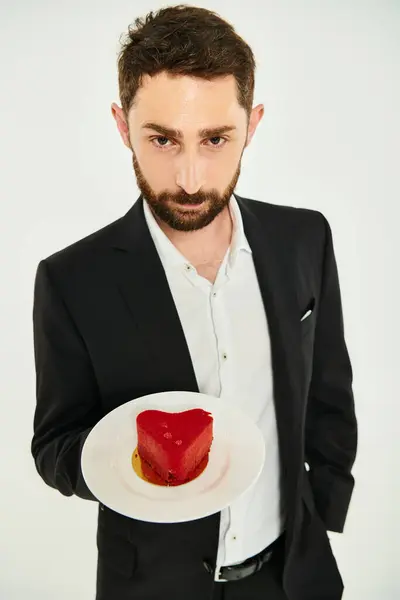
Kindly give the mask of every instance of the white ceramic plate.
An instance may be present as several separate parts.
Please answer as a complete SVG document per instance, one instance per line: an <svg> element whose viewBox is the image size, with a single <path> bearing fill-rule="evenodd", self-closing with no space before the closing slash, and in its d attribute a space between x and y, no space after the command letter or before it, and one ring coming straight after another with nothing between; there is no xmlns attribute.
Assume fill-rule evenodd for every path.
<svg viewBox="0 0 400 600"><path fill-rule="evenodd" d="M183 522L208 516L224 509L251 487L260 475L264 463L265 449L263 437L257 425L242 411L229 405L225 400L191 392L164 392L143 397L123 404L105 416L91 431L85 442L82 453L82 472L88 487L99 501L111 509L123 515L145 521L161 523ZM212 413L214 437L209 456L209 461L204 471L195 480L179 486L163 487L144 481L133 470L131 459L137 443L136 416L145 409L155 409L173 412L179 412L193 408L201 408Z"/></svg>

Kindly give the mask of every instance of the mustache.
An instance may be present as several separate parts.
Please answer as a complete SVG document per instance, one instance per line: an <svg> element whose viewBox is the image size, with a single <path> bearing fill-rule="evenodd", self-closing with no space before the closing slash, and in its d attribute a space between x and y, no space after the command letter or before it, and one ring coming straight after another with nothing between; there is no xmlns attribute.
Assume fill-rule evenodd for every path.
<svg viewBox="0 0 400 600"><path fill-rule="evenodd" d="M213 196L209 194L205 193L189 195L184 193L176 194L176 195L165 193L161 193L158 198L159 202L164 203L168 201L172 201L179 205L192 205L194 206L202 204L206 201L213 200Z"/></svg>

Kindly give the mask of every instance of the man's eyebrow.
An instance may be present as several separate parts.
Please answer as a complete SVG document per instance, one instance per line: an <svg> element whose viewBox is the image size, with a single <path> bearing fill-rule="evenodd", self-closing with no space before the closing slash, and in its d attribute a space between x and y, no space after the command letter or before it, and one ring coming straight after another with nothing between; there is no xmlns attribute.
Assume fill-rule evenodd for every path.
<svg viewBox="0 0 400 600"><path fill-rule="evenodd" d="M183 138L183 133L179 130L173 129L154 122L147 122L142 125L142 129L151 129L155 131L168 138L181 139ZM223 125L210 128L204 128L198 131L198 136L201 138L218 136L228 132L236 130L236 126L227 125Z"/></svg>

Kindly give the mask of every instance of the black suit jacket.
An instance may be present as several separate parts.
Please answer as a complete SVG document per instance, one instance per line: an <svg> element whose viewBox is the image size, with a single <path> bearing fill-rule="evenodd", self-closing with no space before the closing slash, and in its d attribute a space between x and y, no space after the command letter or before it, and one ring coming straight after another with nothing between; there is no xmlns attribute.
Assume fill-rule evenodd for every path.
<svg viewBox="0 0 400 600"><path fill-rule="evenodd" d="M327 537L327 530L342 532L354 484L351 469L356 455L357 429L352 389L352 370L345 342L339 283L330 227L324 216L316 211L275 205L237 197L249 241L270 328L275 403L282 469L281 497L287 512L284 587L290 600L339 600L344 587ZM147 394L173 390L199 391L187 344L159 256L148 232L141 196L124 217L82 240L40 262L36 275L33 311L37 393L32 452L38 472L46 483L67 496L74 494L85 499L96 500L85 484L80 467L81 448L92 427L106 414L122 403ZM215 564L220 514L182 524L152 524L124 517L99 504L97 543L98 553L97 600L179 598L207 599L212 594L213 578L203 567L204 558ZM302 322L301 317L310 306L314 312Z"/></svg>

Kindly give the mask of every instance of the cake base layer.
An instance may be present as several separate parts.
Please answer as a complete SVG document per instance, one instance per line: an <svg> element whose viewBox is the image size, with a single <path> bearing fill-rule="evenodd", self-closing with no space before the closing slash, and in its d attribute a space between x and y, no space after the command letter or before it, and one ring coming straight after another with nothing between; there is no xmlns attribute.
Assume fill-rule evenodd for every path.
<svg viewBox="0 0 400 600"><path fill-rule="evenodd" d="M197 478L204 471L208 464L209 460L209 454L207 454L194 470L190 473L185 481L180 481L174 480L167 482L145 461L140 457L136 447L132 457L132 463L133 469L138 476L145 481L157 485L166 487L177 486L190 482Z"/></svg>

